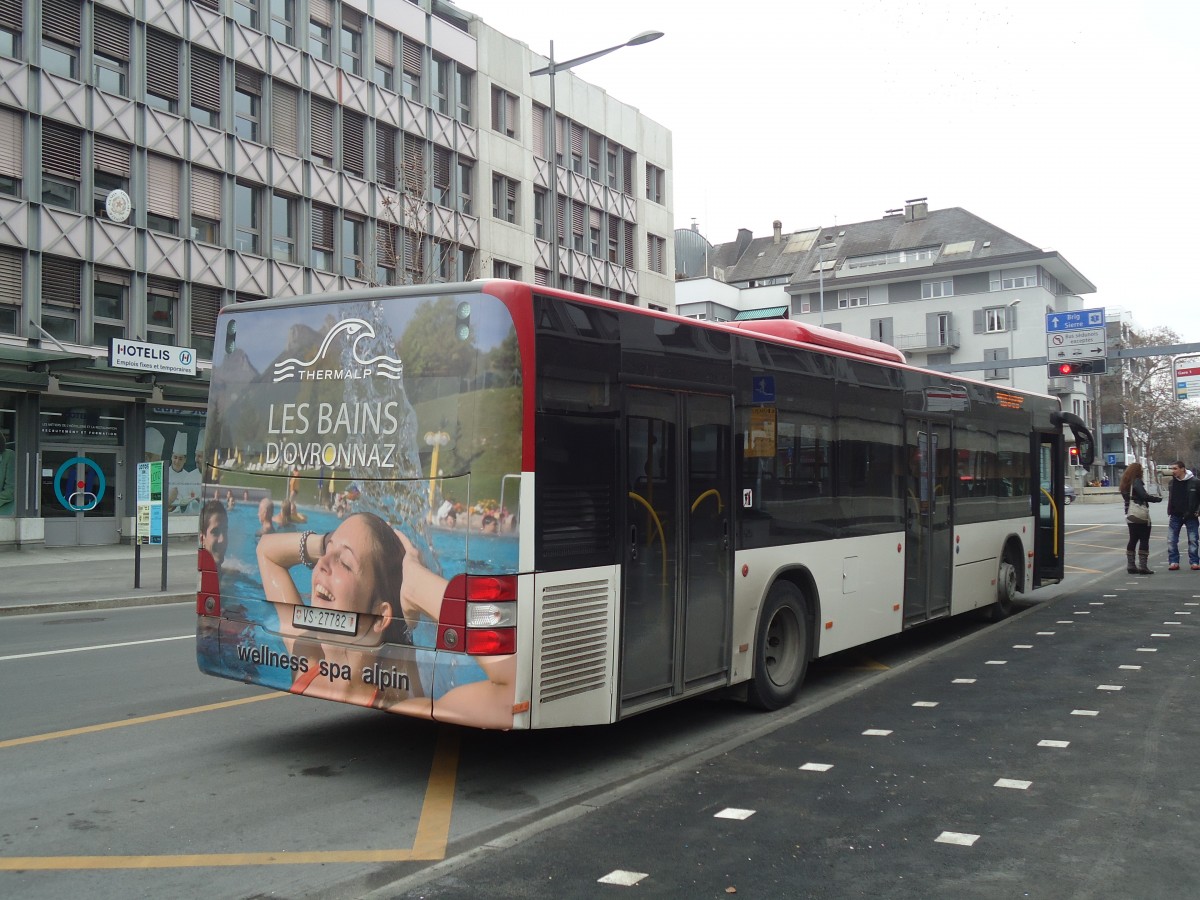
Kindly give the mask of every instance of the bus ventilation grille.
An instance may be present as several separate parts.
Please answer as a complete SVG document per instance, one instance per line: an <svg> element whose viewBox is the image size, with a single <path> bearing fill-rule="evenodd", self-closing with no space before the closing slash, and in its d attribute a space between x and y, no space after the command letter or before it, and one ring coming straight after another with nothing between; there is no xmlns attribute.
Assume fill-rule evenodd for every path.
<svg viewBox="0 0 1200 900"><path fill-rule="evenodd" d="M608 579L547 587L542 595L542 627L541 632L539 702L546 703L606 687L610 655L612 628L609 616Z"/></svg>

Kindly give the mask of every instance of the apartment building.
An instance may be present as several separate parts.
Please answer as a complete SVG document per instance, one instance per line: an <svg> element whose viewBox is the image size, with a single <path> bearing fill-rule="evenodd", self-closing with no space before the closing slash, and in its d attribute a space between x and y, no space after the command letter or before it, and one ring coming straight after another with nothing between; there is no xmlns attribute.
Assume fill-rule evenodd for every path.
<svg viewBox="0 0 1200 900"><path fill-rule="evenodd" d="M706 319L789 318L882 341L901 349L913 364L960 372L965 376L1062 397L1065 409L1093 422L1088 378L1048 376L1046 365L1046 314L1085 308L1084 297L1096 287L1058 252L1039 248L961 208L931 210L922 198L889 211L876 220L785 233L777 220L770 235L758 237L742 228L734 241L709 245L694 228L677 231L677 271L676 300L678 314Z"/></svg>
<svg viewBox="0 0 1200 900"><path fill-rule="evenodd" d="M641 305L669 307L672 300L671 134L665 128L567 71L556 75L555 121L551 122L549 77L529 75L547 60L461 8L442 0L42 0L0 0L0 430L14 454L15 490L11 510L0 516L0 544L100 544L129 539L136 462L171 458L193 473L203 448L208 367L219 308L232 302L374 285L511 277ZM195 351L197 375L155 374L109 365L109 347L121 339ZM183 510L172 531L195 530L194 510Z"/></svg>

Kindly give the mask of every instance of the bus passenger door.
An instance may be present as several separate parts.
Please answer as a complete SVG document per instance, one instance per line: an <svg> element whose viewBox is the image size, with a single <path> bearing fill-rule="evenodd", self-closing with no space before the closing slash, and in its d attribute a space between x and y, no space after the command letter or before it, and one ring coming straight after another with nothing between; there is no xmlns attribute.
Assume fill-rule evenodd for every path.
<svg viewBox="0 0 1200 900"><path fill-rule="evenodd" d="M1064 462L1065 446L1061 429L1038 435L1037 454L1038 478L1035 485L1036 532L1034 554L1034 586L1062 582L1065 570L1065 515L1063 491L1066 475Z"/></svg>
<svg viewBox="0 0 1200 900"><path fill-rule="evenodd" d="M632 710L707 686L727 683L732 587L732 543L730 514L732 413L729 398L638 389L628 390L625 423L626 486L621 657L621 709Z"/></svg>
<svg viewBox="0 0 1200 900"><path fill-rule="evenodd" d="M906 453L908 461L906 500L906 535L904 621L906 627L949 614L953 564L953 518L952 511L954 460L949 424L922 418L909 418L906 422Z"/></svg>

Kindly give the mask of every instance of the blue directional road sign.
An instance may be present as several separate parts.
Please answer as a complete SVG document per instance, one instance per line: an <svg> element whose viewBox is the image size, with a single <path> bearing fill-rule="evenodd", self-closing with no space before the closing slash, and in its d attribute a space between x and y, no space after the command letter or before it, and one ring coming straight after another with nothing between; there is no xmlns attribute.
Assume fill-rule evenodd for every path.
<svg viewBox="0 0 1200 900"><path fill-rule="evenodd" d="M1088 329L1104 328L1106 324L1104 308L1071 311L1046 313L1046 332L1065 332Z"/></svg>

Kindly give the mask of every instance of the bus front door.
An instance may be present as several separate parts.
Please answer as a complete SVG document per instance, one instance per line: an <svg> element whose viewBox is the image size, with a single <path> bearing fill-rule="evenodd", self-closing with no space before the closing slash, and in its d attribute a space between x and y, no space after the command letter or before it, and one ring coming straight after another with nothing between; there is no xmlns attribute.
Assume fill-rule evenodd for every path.
<svg viewBox="0 0 1200 900"><path fill-rule="evenodd" d="M953 558L952 480L955 470L950 428L948 424L925 418L909 418L906 422L906 452L908 463L906 502L906 535L904 617L905 627L948 615L950 610Z"/></svg>
<svg viewBox="0 0 1200 900"><path fill-rule="evenodd" d="M701 689L727 683L732 603L732 549L730 494L732 483L732 412L729 398L643 389L629 389L625 421L626 502L621 657L621 710L631 710Z"/></svg>

